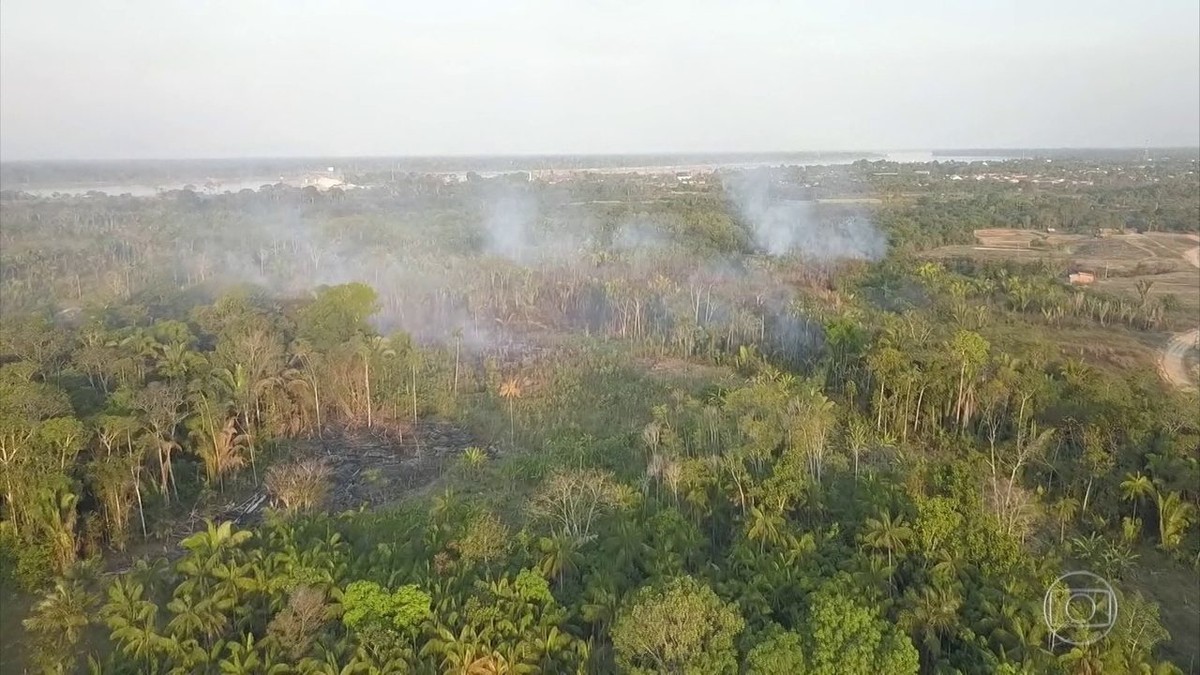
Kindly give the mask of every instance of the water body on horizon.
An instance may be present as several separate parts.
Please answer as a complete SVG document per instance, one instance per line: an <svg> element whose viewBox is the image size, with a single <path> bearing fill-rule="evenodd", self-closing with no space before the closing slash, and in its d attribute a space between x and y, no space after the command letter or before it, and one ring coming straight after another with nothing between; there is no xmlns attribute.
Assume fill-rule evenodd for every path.
<svg viewBox="0 0 1200 675"><path fill-rule="evenodd" d="M810 166L828 166L847 165L862 160L885 161L897 163L962 162L997 162L1028 158L1028 155L936 155L931 151L918 150L838 156L825 159L818 157L810 161L773 161L751 162L739 161L681 165L633 165L625 167L596 167L601 173L644 172L673 169L686 170L711 170L720 168L737 170L779 165ZM235 193L247 189L256 191L266 186L280 184L279 177L258 179L242 179L201 184L180 181L155 185L140 182L33 186L0 186L0 190L14 190L36 197L81 196L93 192L111 196L155 197L163 193L190 188L199 194L214 194ZM520 171L515 169L510 171L479 171L480 176L487 177ZM588 170L576 167L564 170Z"/></svg>

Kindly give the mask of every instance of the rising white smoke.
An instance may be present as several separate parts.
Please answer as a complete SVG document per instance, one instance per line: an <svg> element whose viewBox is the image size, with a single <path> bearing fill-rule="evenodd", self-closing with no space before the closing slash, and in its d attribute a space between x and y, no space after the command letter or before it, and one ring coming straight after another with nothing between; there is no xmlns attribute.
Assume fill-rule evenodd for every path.
<svg viewBox="0 0 1200 675"><path fill-rule="evenodd" d="M756 247L773 256L794 255L823 262L841 260L878 260L886 254L887 238L866 218L854 216L831 219L819 217L814 202L778 196L773 189L772 174L766 170L753 170L725 177L723 184L727 196L735 206L740 216L748 222Z"/></svg>
<svg viewBox="0 0 1200 675"><path fill-rule="evenodd" d="M506 258L515 262L527 262L534 253L533 229L538 217L538 205L536 200L530 193L507 190L488 201L483 220L483 226L486 237L486 253Z"/></svg>

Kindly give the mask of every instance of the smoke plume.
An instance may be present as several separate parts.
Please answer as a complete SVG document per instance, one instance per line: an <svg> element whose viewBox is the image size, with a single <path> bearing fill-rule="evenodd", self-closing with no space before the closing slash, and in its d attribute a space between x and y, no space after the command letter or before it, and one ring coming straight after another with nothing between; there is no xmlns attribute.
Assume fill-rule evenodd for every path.
<svg viewBox="0 0 1200 675"><path fill-rule="evenodd" d="M887 246L886 237L866 218L859 216L844 216L832 219L822 217L814 201L780 196L783 190L769 170L753 170L726 177L723 184L727 196L735 206L739 214L750 226L756 248L774 256L794 255L824 263L839 260L877 260L885 255Z"/></svg>

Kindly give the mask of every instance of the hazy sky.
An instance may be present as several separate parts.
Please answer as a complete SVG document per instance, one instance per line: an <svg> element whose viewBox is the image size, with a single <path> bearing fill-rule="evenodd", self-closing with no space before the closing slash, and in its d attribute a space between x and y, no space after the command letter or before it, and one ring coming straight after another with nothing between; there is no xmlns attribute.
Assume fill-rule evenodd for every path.
<svg viewBox="0 0 1200 675"><path fill-rule="evenodd" d="M1200 145L1200 4L1195 0L924 0L810 3L797 1L597 0L411 2L359 1L3 0L0 4L0 159L566 153L1179 145Z"/></svg>

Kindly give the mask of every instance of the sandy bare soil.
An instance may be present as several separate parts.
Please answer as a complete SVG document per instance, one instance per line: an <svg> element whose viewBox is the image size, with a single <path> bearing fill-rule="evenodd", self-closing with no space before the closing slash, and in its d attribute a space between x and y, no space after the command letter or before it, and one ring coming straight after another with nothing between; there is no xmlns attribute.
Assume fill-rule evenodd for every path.
<svg viewBox="0 0 1200 675"><path fill-rule="evenodd" d="M1200 340L1200 329L1195 329L1188 332L1173 335L1164 348L1160 360L1160 369L1165 379L1178 387L1185 389L1195 389L1196 385L1193 377L1188 371L1186 356L1190 350L1196 348Z"/></svg>
<svg viewBox="0 0 1200 675"><path fill-rule="evenodd" d="M1189 371L1187 360L1187 354L1191 349L1200 348L1200 329L1194 329L1187 332L1173 335L1164 348L1160 360L1160 368L1165 378L1176 386L1186 389L1196 389L1196 380ZM1196 267L1200 268L1200 245L1184 252L1183 257ZM1190 235L1195 240L1200 240L1200 236Z"/></svg>
<svg viewBox="0 0 1200 675"><path fill-rule="evenodd" d="M1194 266L1200 268L1200 245L1187 251L1183 254L1185 259L1186 259ZM1200 242L1200 235L1188 235L1192 240Z"/></svg>

